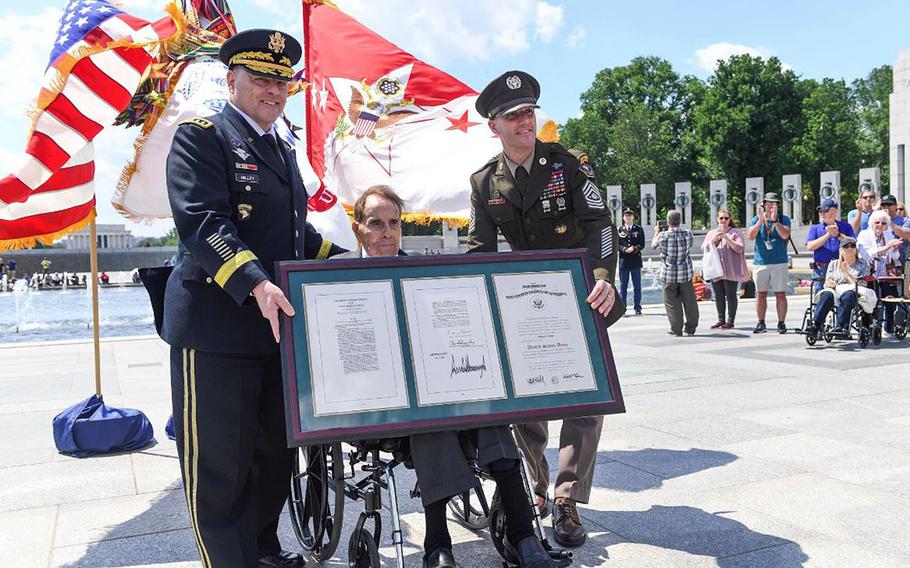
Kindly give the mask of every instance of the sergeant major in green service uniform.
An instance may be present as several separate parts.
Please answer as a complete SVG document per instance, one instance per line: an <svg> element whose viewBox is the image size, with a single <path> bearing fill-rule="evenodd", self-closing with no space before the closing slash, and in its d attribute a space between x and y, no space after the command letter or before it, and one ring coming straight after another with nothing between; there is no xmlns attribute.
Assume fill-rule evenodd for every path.
<svg viewBox="0 0 910 568"><path fill-rule="evenodd" d="M621 317L625 308L616 295L612 284L617 260L614 226L595 181L593 169L559 144L539 142L536 138L536 109L540 91L539 83L530 75L520 71L509 71L492 81L477 98L476 108L502 142L503 151L471 176L471 219L468 236L469 253L497 251L497 229L514 250L587 248L594 266L595 288L587 299L593 308L606 316L608 325ZM580 546L587 537L575 507L576 502L586 503L589 497L603 417L582 417L564 420L560 439L559 470L556 478L553 523L556 542L564 546ZM516 437L528 460L538 501L545 506L550 475L544 452L548 439L547 422L515 425Z"/></svg>
<svg viewBox="0 0 910 568"><path fill-rule="evenodd" d="M277 534L278 519L289 492L293 454L286 442L281 364L278 352L278 311L292 317L294 311L280 289L272 283L275 261L305 258L324 258L344 250L323 239L306 221L306 195L293 151L277 136L274 124L284 110L294 66L302 52L297 40L274 30L247 30L224 42L218 56L226 65L229 102L221 113L208 118L191 119L178 127L167 161L167 190L179 239L178 259L165 288L162 336L171 347L171 383L177 445L189 514L203 567L303 566L301 555L282 551Z"/></svg>

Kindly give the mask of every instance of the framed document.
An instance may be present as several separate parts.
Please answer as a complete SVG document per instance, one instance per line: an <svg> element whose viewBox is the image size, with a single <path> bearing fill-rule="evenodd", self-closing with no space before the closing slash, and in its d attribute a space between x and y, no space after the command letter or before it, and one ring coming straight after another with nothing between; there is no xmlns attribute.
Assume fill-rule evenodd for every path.
<svg viewBox="0 0 910 568"><path fill-rule="evenodd" d="M408 330L413 357L417 397L419 406L501 398L506 396L497 343L488 297L485 278L481 275L457 277L443 280L425 278L419 279L402 279L401 284L406 307Z"/></svg>
<svg viewBox="0 0 910 568"><path fill-rule="evenodd" d="M313 348L313 355L310 359L314 416L409 407L398 330L393 289L391 281L378 281L303 285L304 311L308 344Z"/></svg>
<svg viewBox="0 0 910 568"><path fill-rule="evenodd" d="M296 445L379 438L426 432L625 412L604 319L587 305L586 298L594 282L585 250L564 250L477 254L281 262L276 265L279 283L298 315L281 319L281 351L286 399L289 444Z"/></svg>

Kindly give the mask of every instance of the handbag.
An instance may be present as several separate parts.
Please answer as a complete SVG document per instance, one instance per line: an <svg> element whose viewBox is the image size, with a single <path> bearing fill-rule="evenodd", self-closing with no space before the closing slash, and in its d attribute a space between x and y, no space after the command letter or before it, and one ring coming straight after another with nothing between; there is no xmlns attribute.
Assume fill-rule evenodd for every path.
<svg viewBox="0 0 910 568"><path fill-rule="evenodd" d="M706 241L706 247L702 260L702 277L706 282L723 277L723 268L721 264L719 253L716 246L710 241Z"/></svg>

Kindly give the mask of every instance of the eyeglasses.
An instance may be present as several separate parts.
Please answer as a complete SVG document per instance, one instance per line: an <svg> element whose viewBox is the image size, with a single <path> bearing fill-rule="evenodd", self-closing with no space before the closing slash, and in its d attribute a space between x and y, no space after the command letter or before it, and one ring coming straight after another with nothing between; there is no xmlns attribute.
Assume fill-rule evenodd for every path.
<svg viewBox="0 0 910 568"><path fill-rule="evenodd" d="M842 245L841 249L842 248L846 249L849 248L856 248L856 244L854 243L849 243Z"/></svg>
<svg viewBox="0 0 910 568"><path fill-rule="evenodd" d="M895 210L903 212L905 210L904 207L899 207Z"/></svg>
<svg viewBox="0 0 910 568"><path fill-rule="evenodd" d="M728 220L731 218L727 217L718 217L718 220Z"/></svg>
<svg viewBox="0 0 910 568"><path fill-rule="evenodd" d="M876 225L887 225L887 222L883 221L877 221L872 224Z"/></svg>

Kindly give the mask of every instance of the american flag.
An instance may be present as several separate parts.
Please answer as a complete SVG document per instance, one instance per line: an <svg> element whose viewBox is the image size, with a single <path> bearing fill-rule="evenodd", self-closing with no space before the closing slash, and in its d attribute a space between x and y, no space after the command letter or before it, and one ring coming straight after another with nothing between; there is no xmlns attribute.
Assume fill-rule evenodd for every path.
<svg viewBox="0 0 910 568"><path fill-rule="evenodd" d="M37 241L49 242L83 226L93 217L95 199L93 183L94 169L92 140L130 103L130 99L154 60L148 49L156 47L177 32L175 4L168 7L171 15L153 23L131 16L104 0L70 0L61 19L57 35L34 110L33 128L20 162L11 174L0 180L0 250L33 246Z"/></svg>

